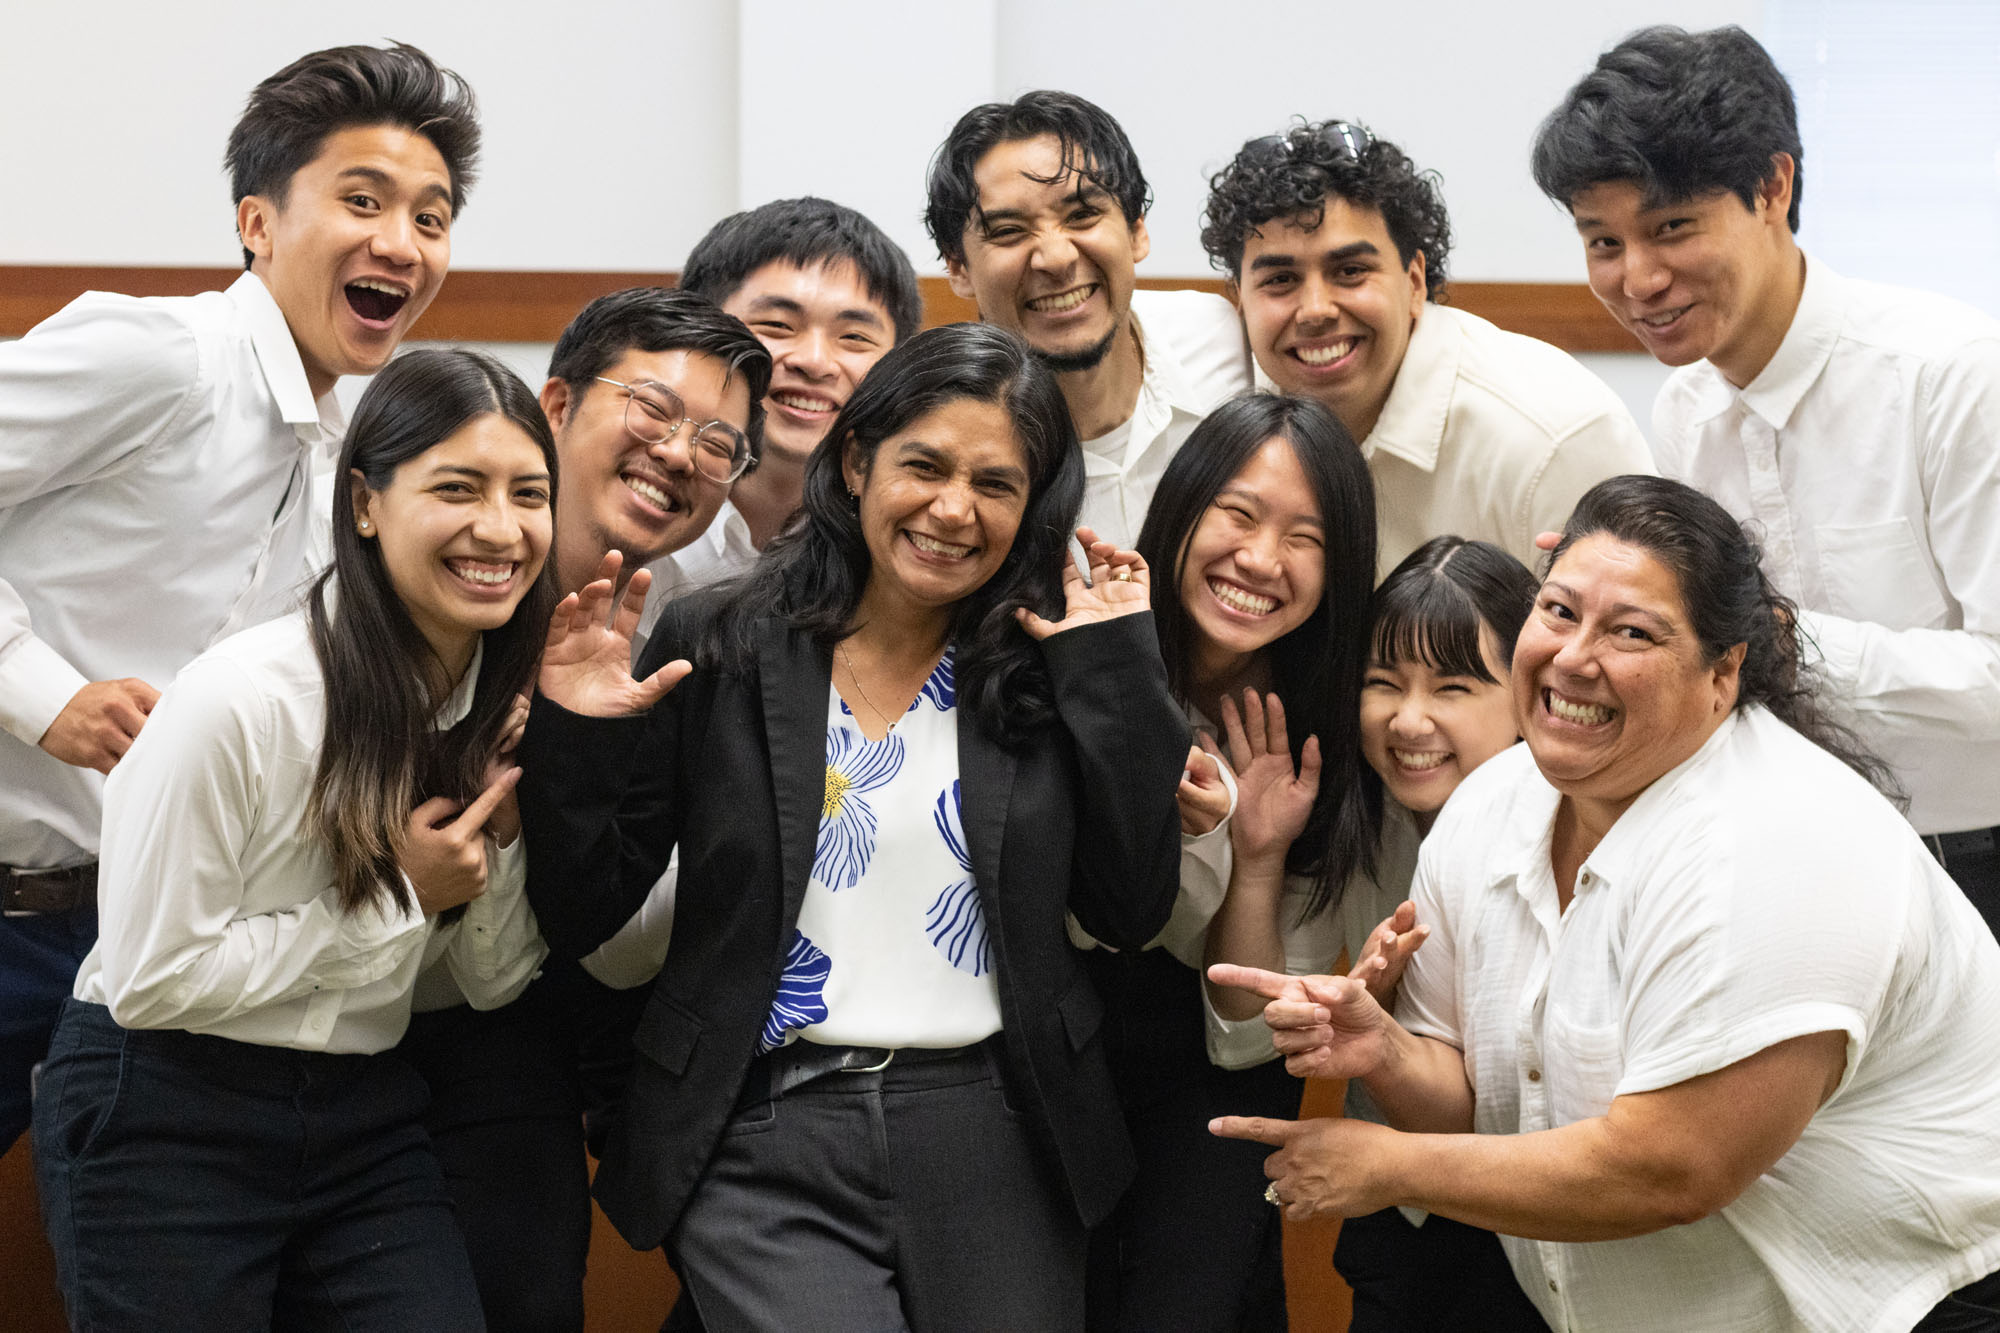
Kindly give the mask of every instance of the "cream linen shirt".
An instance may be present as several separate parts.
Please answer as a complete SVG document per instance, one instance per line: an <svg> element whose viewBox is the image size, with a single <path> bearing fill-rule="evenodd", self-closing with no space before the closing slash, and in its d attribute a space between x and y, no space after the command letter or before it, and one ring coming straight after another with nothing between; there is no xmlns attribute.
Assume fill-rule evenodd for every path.
<svg viewBox="0 0 2000 1333"><path fill-rule="evenodd" d="M1808 260L1803 296L1779 351L1750 385L1738 391L1707 361L1676 371L1657 399L1654 419L1661 470L1710 494L1739 519L1756 521L1771 581L1806 612L1801 622L1864 740L1892 764L1912 797L1909 818L1925 834L2000 825L2000 323L1942 297L1842 278L1819 261Z"/></svg>
<svg viewBox="0 0 2000 1333"><path fill-rule="evenodd" d="M254 1044L339 1053L376 1053L395 1045L406 1028L418 972L442 956L461 992L479 1009L502 1005L523 991L546 953L523 891L525 859L521 840L490 855L487 888L454 924L442 926L419 910L384 906L346 912L338 904L331 863L303 823L326 723L323 682L304 614L293 614L231 637L190 664L164 693L143 731L106 783L106 821L99 881L100 938L77 974L75 998L107 1005L116 1021L127 1028L178 1028ZM481 664L478 656L438 716L438 726L451 726L466 715Z"/></svg>
<svg viewBox="0 0 2000 1333"><path fill-rule="evenodd" d="M1376 488L1379 580L1430 538L1450 534L1491 542L1535 569L1543 555L1533 545L1538 532L1561 529L1583 492L1609 476L1654 472L1652 455L1630 413L1609 386L1561 350L1451 307L1427 303L1423 308L1381 415L1361 447Z"/></svg>
<svg viewBox="0 0 2000 1333"><path fill-rule="evenodd" d="M89 292L0 352L0 737L0 864L41 868L89 861L98 852L104 778L41 752L36 744L75 692L91 681L137 676L160 689L211 643L292 609L320 546L327 506L312 474L344 434L344 418L332 393L315 402L283 315L261 280L247 273L226 290L187 298L137 298Z"/></svg>
<svg viewBox="0 0 2000 1333"><path fill-rule="evenodd" d="M1207 292L1136 290L1130 303L1144 352L1144 369L1139 395L1122 450L1099 452L1084 444L1086 479L1080 524L1094 528L1100 536L1128 547L1136 542L1154 491L1169 462L1199 422L1223 401L1251 388L1251 363L1239 316L1228 300Z"/></svg>
<svg viewBox="0 0 2000 1333"><path fill-rule="evenodd" d="M1847 1035L1844 1075L1793 1146L1735 1199L1704 1220L1625 1240L1565 1244L1502 1237L1520 1284L1558 1332L1838 1330L1902 1333L1952 1290L2000 1268L2000 1064L1990 1030L2000 1007L2000 945L1892 806L1839 763L1758 706L1730 716L1695 755L1645 789L1581 866L1569 909L1560 912L1549 852L1558 798L1521 745L1469 774L1424 842L1412 898L1433 933L1409 965L1397 1008L1405 1027L1462 1049L1480 1134L1528 1133L1605 1115L1614 1098L1678 1085L1801 1034L1839 1030Z"/></svg>

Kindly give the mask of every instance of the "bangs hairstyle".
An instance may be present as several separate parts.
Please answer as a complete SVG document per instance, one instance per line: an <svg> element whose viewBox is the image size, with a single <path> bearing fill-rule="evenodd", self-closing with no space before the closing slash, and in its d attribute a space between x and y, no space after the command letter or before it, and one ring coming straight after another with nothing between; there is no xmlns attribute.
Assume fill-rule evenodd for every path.
<svg viewBox="0 0 2000 1333"><path fill-rule="evenodd" d="M1694 34L1663 24L1635 32L1605 54L1539 127L1532 154L1532 172L1538 188L1559 205L1571 209L1578 193L1604 182L1631 182L1651 209L1726 190L1754 211L1760 186L1772 177L1774 155L1789 154L1794 165L1788 225L1798 231L1803 180L1803 150L1792 89L1765 49L1741 27L1729 26Z"/></svg>
<svg viewBox="0 0 2000 1333"><path fill-rule="evenodd" d="M420 48L394 42L386 48L362 45L331 48L306 55L258 84L231 133L225 154L235 204L252 195L270 198L282 209L295 174L317 157L329 135L356 126L394 125L425 136L438 151L450 177L452 218L461 214L475 179L481 139L476 100L468 84L458 73L438 67ZM246 247L243 264L249 269L254 257Z"/></svg>
<svg viewBox="0 0 2000 1333"><path fill-rule="evenodd" d="M530 688L558 595L553 558L548 558L505 625L482 632L482 659L468 714L450 729L438 731L433 719L454 686L438 684L442 665L394 590L377 541L358 534L350 478L357 471L372 491L389 486L399 469L483 414L496 413L534 440L547 464L552 511L558 467L553 438L535 397L516 375L490 356L463 350L427 349L403 354L373 379L358 406L335 471L331 567L312 585L307 602L313 647L324 677L326 726L304 824L332 859L338 900L349 915L371 904L411 910L415 901L399 866L408 814L424 801L440 795L468 802L482 791L484 771L517 696Z"/></svg>
<svg viewBox="0 0 2000 1333"><path fill-rule="evenodd" d="M931 161L927 179L926 225L941 258L951 263L964 263L963 233L980 209L975 173L980 160L997 145L1053 135L1061 145L1061 165L1054 177L1030 177L1039 184L1061 184L1075 178L1080 188L1085 181L1115 198L1129 227L1144 218L1153 199L1132 145L1119 123L1100 107L1074 94L1042 89L1024 94L1011 103L987 103L972 109L959 119Z"/></svg>
<svg viewBox="0 0 2000 1333"><path fill-rule="evenodd" d="M1018 336L990 326L964 322L924 331L887 353L861 382L806 463L801 507L751 571L714 594L725 609L702 632L691 655L698 665L734 672L754 660L757 622L775 614L828 649L851 632L873 562L841 466L849 456L864 475L871 474L881 444L934 410L961 399L998 405L1007 413L1030 475L1026 508L1009 552L992 577L953 606L949 636L962 698L968 698L983 731L1005 747L1055 720L1053 691L1038 645L1018 626L1013 613L1022 605L1051 620L1062 617L1061 571L1082 499L1084 470L1080 445L1057 383Z"/></svg>
<svg viewBox="0 0 2000 1333"><path fill-rule="evenodd" d="M1170 461L1151 503L1136 547L1154 573L1152 597L1157 631L1171 689L1184 706L1192 699L1197 631L1180 597L1190 539L1218 496L1269 440L1284 439L1300 464L1323 524L1324 578L1321 600L1304 622L1266 647L1276 692L1284 704L1295 764L1308 736L1318 736L1323 765L1319 793L1304 828L1287 853L1286 871L1314 880L1303 916L1312 917L1334 905L1353 871L1372 865L1372 846L1360 793L1359 699L1367 645L1367 605L1374 578L1376 531L1373 484L1359 450L1332 411L1313 399L1272 394L1246 394L1223 404L1200 423Z"/></svg>
<svg viewBox="0 0 2000 1333"><path fill-rule="evenodd" d="M607 294L590 302L562 331L552 353L549 375L567 384L573 405L600 387L595 380L628 352L657 353L681 350L709 355L723 362L730 376L741 374L749 390L749 412L746 431L755 458L761 455L764 400L774 371L770 352L741 321L723 311L711 298L690 290L639 286Z"/></svg>
<svg viewBox="0 0 2000 1333"><path fill-rule="evenodd" d="M736 294L754 271L778 261L803 269L852 264L868 294L889 317L893 342L902 342L922 326L923 304L917 279L907 254L869 219L855 210L821 198L810 196L776 201L727 217L710 229L690 252L679 279L680 288L705 296L720 305Z"/></svg>
<svg viewBox="0 0 2000 1333"><path fill-rule="evenodd" d="M1329 200L1338 199L1380 212L1404 268L1422 252L1429 301L1441 301L1447 285L1451 230L1436 172L1420 171L1400 147L1371 135L1357 157L1334 128L1346 124L1367 135L1359 122L1300 122L1284 133L1247 142L1229 165L1210 179L1210 192L1201 220L1201 240L1213 266L1233 279L1239 277L1248 240L1268 224L1289 222L1309 231L1319 227Z"/></svg>
<svg viewBox="0 0 2000 1333"><path fill-rule="evenodd" d="M1375 663L1419 662L1441 675L1470 677L1491 684L1500 683L1488 667L1482 647L1482 630L1491 632L1503 667L1510 668L1517 637L1534 604L1538 584L1532 573L1509 553L1489 543L1448 535L1434 538L1404 559L1376 591L1371 602L1371 654Z"/></svg>

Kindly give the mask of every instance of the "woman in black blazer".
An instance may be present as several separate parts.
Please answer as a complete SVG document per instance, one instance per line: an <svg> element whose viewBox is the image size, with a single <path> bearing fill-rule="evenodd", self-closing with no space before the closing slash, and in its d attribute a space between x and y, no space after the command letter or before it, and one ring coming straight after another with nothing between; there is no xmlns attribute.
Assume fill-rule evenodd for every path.
<svg viewBox="0 0 2000 1333"><path fill-rule="evenodd" d="M669 606L636 673L622 669L646 582L636 574L611 618L607 580L558 611L522 755L531 900L553 950L581 956L610 936L636 909L677 845L681 864L673 943L635 1040L642 1059L596 1178L604 1210L635 1247L666 1243L707 1328L1080 1328L1084 1229L1109 1214L1133 1167L1098 1036L1101 1007L1064 935L1066 909L1101 941L1138 948L1163 926L1177 886L1176 795L1189 737L1168 693L1150 619L1145 562L1083 532L1092 571L1087 584L1067 557L1084 474L1079 447L1054 379L1010 333L961 324L919 335L884 357L846 406L808 465L803 510L750 576Z"/></svg>

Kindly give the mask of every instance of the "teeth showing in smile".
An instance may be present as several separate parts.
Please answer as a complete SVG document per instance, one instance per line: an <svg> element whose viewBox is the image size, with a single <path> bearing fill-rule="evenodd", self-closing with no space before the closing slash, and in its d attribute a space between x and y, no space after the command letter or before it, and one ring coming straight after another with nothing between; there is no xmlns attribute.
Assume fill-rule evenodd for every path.
<svg viewBox="0 0 2000 1333"><path fill-rule="evenodd" d="M446 560L447 567L460 579L473 584L487 586L500 586L511 580L518 566L514 563L494 564L459 558Z"/></svg>
<svg viewBox="0 0 2000 1333"><path fill-rule="evenodd" d="M640 497L661 510L672 512L676 507L670 494L653 483L633 474L622 474L621 479L627 487Z"/></svg>
<svg viewBox="0 0 2000 1333"><path fill-rule="evenodd" d="M961 558L971 554L974 548L968 545L957 545L948 543L914 532L909 532L908 535L913 545L925 553L948 558Z"/></svg>
<svg viewBox="0 0 2000 1333"><path fill-rule="evenodd" d="M772 400L786 407L805 412L823 413L835 411L838 405L825 398L791 391L775 391L770 395Z"/></svg>
<svg viewBox="0 0 2000 1333"><path fill-rule="evenodd" d="M375 278L362 278L345 284L345 293L350 308L364 319L380 322L393 319L407 301L412 291L405 285Z"/></svg>
<svg viewBox="0 0 2000 1333"><path fill-rule="evenodd" d="M1659 328L1664 327L1672 323L1688 310L1686 306L1653 315L1641 316L1639 322L1653 328Z"/></svg>
<svg viewBox="0 0 2000 1333"><path fill-rule="evenodd" d="M1391 749L1390 753L1400 768L1412 771L1429 771L1441 766L1450 756L1450 752L1413 752Z"/></svg>
<svg viewBox="0 0 2000 1333"><path fill-rule="evenodd" d="M1275 599L1257 595L1220 580L1210 579L1207 585L1215 597L1226 605L1236 610L1255 615L1266 615L1275 610L1280 603Z"/></svg>
<svg viewBox="0 0 2000 1333"><path fill-rule="evenodd" d="M1356 343L1355 338L1344 338L1321 347L1297 346L1292 349L1295 356L1309 366L1322 366L1330 364L1342 358L1352 351Z"/></svg>
<svg viewBox="0 0 2000 1333"><path fill-rule="evenodd" d="M1543 691L1548 710L1553 716L1566 721L1583 725L1595 725L1607 722L1611 719L1614 710L1604 705L1571 702L1563 699L1552 691Z"/></svg>
<svg viewBox="0 0 2000 1333"><path fill-rule="evenodd" d="M1062 313L1080 307L1097 289L1097 284L1089 284L1066 292L1030 300L1027 304L1030 309L1042 313Z"/></svg>
<svg viewBox="0 0 2000 1333"><path fill-rule="evenodd" d="M375 291L398 297L406 297L409 293L409 289L403 285L372 278L366 278L353 281L350 286L366 290Z"/></svg>

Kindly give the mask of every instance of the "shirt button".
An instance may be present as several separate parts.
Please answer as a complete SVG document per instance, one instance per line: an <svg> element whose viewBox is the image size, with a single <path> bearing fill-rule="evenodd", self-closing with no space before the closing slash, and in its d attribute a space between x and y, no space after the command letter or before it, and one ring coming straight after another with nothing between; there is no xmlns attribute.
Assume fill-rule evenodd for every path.
<svg viewBox="0 0 2000 1333"><path fill-rule="evenodd" d="M1552 1292L1557 1292L1559 1289L1557 1281L1551 1278L1549 1282L1549 1287Z"/></svg>
<svg viewBox="0 0 2000 1333"><path fill-rule="evenodd" d="M1530 1082L1539 1082L1542 1076L1540 1071L1536 1069L1532 1069L1527 1072L1527 1077Z"/></svg>

